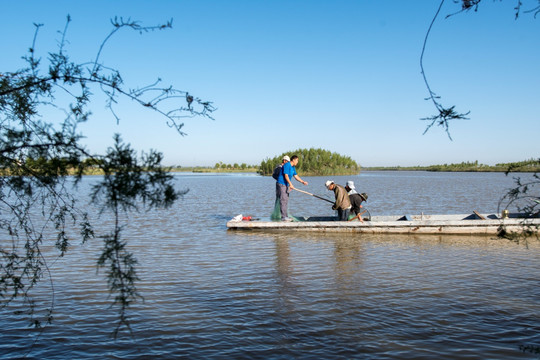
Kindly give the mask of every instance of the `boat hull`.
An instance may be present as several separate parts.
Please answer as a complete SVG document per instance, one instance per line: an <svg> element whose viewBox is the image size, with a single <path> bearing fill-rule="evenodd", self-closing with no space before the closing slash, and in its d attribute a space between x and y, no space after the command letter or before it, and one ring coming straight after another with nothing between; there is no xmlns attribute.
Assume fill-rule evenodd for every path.
<svg viewBox="0 0 540 360"><path fill-rule="evenodd" d="M513 214L508 218L503 219L494 214L465 214L463 215L418 215L396 216L373 216L371 221L355 221L349 222L337 221L329 217L315 217L301 218L297 221L290 222L274 221L238 221L232 220L227 223L227 229L234 230L295 231L336 232L346 232L376 234L442 234L455 235L459 234L498 235L503 228L506 232L521 232L525 226L537 233L540 226L540 218L526 219Z"/></svg>

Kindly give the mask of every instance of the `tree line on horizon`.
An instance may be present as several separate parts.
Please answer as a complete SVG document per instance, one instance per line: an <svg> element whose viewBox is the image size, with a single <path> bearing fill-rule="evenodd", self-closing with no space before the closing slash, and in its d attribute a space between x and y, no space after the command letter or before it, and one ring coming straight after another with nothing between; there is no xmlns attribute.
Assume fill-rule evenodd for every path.
<svg viewBox="0 0 540 360"><path fill-rule="evenodd" d="M239 164L237 163L232 164L228 164L221 162L219 162L214 165L214 169L234 170L245 170L255 168L258 166L256 165L252 165L244 163Z"/></svg>
<svg viewBox="0 0 540 360"><path fill-rule="evenodd" d="M459 172L540 172L540 159L532 159L508 163L498 163L494 165L487 165L477 161L423 166L415 166L363 167L364 170L407 171ZM300 160L297 169L305 175L315 173L325 175L349 175L358 173L362 167L349 158L321 149L304 150L297 151ZM255 171L264 176L271 175L274 168L287 153L285 153L270 159L263 160L260 165L217 162L214 167L200 166L191 167L173 166L169 167L171 171L204 169L222 171ZM28 157L20 160L26 168L33 169L35 176L44 169L53 173L71 175L76 172L77 164L72 163L69 158L63 158L49 159ZM99 167L103 163L98 159L88 158L83 161L86 175L100 174ZM19 175L9 172L13 169L1 168L0 172L1 176ZM322 150L323 155L313 154Z"/></svg>
<svg viewBox="0 0 540 360"><path fill-rule="evenodd" d="M494 165L488 165L480 163L477 160L473 162L465 162L449 164L422 166L401 166L379 167L366 167L365 170L375 170L410 171L422 171L445 172L510 172L508 171L517 172L536 172L540 171L540 159L531 159L517 162L507 163L498 163Z"/></svg>
<svg viewBox="0 0 540 360"><path fill-rule="evenodd" d="M357 163L348 156L344 156L334 152L318 148L311 148L309 149L299 149L283 153L272 158L268 158L262 161L260 165L259 173L264 176L272 175L274 169L277 165L282 163L282 158L286 155L290 157L297 155L299 159L298 165L296 166L297 172L305 176L309 175L314 176L337 175L350 175L359 174L361 167Z"/></svg>

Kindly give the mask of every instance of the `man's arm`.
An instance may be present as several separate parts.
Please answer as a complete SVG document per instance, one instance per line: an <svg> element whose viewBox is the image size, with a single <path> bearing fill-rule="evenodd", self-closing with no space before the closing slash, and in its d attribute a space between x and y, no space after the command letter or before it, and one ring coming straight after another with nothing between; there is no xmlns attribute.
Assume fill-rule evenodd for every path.
<svg viewBox="0 0 540 360"><path fill-rule="evenodd" d="M364 222L362 218L362 215L367 211L363 210L365 211L359 213L359 214L352 218L347 221L352 221L356 219L357 219L361 222Z"/></svg>
<svg viewBox="0 0 540 360"><path fill-rule="evenodd" d="M288 174L284 173L284 177L285 181L291 189L294 189L294 187L290 179Z"/></svg>
<svg viewBox="0 0 540 360"><path fill-rule="evenodd" d="M303 180L296 174L294 176L295 179L304 185L308 185L308 182Z"/></svg>

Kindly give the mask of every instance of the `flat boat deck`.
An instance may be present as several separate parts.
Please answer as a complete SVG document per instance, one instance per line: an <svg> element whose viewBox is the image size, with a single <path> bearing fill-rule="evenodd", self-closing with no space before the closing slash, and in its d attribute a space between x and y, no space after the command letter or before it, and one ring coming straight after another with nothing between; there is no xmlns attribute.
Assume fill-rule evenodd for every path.
<svg viewBox="0 0 540 360"><path fill-rule="evenodd" d="M241 216L233 219L227 223L227 228L233 230L271 230L335 232L376 233L413 234L464 234L497 235L503 226L507 232L520 231L524 226L532 226L537 232L540 225L540 218L524 218L517 214L512 214L507 218L502 218L496 214L480 214L476 213L470 214L446 215L424 215L378 216L372 216L371 221L354 221L350 222L336 221L334 217L297 217L298 221L289 222L277 221L243 221Z"/></svg>

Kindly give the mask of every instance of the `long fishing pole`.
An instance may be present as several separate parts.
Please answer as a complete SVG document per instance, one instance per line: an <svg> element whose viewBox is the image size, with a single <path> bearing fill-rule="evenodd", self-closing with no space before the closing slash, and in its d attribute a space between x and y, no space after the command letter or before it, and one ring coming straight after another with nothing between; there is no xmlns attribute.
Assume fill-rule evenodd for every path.
<svg viewBox="0 0 540 360"><path fill-rule="evenodd" d="M296 188L292 188L295 190L305 194L310 195L317 198L328 202L333 204L334 202L328 199L311 193L301 190L300 190Z"/></svg>

